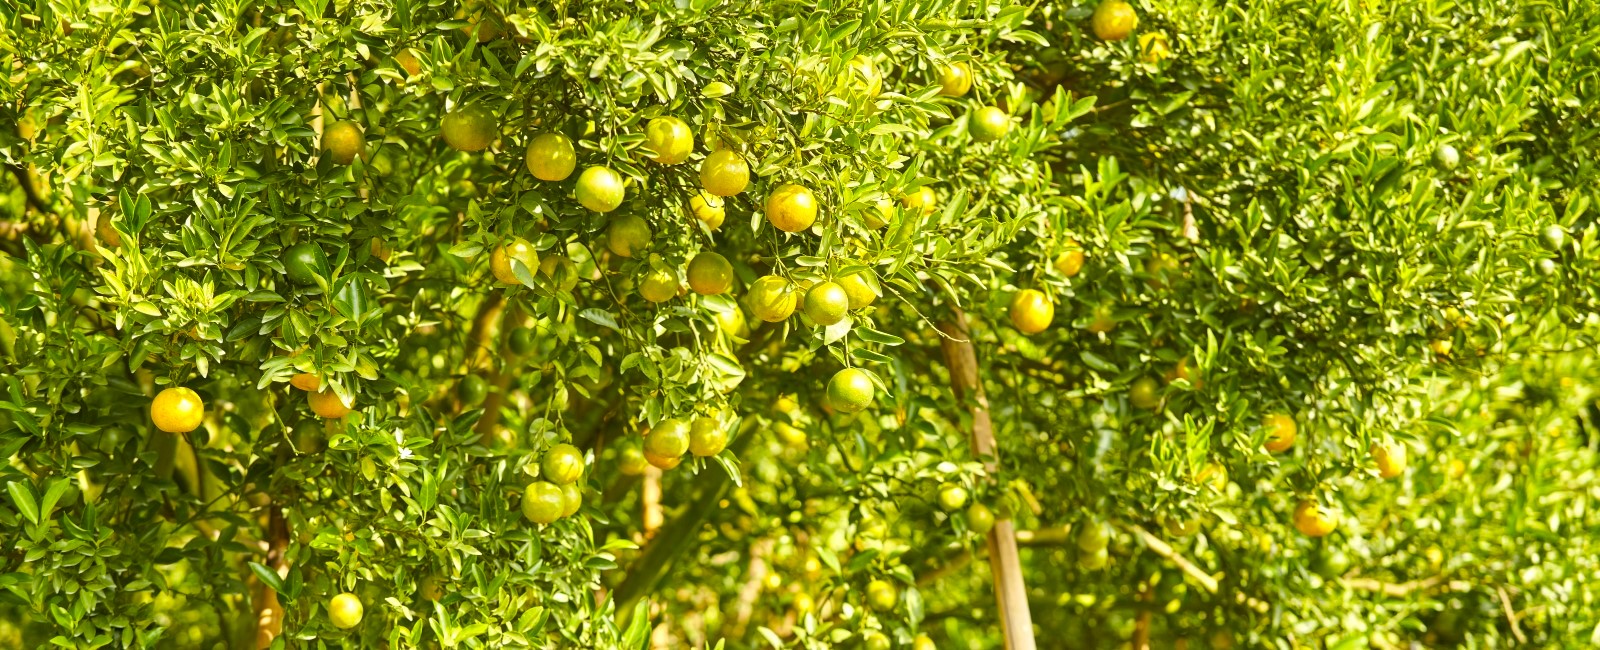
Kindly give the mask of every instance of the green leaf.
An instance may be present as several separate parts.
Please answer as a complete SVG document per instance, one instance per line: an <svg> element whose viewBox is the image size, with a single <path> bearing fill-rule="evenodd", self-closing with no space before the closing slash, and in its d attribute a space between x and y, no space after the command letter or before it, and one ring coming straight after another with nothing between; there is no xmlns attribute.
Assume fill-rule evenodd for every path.
<svg viewBox="0 0 1600 650"><path fill-rule="evenodd" d="M284 594L286 590L281 578L275 571L259 563L253 561L248 563L250 569L261 581L278 593Z"/></svg>
<svg viewBox="0 0 1600 650"><path fill-rule="evenodd" d="M15 480L7 484L7 490L11 497L13 504L21 515L34 524L39 523L39 514L34 495L25 480Z"/></svg>

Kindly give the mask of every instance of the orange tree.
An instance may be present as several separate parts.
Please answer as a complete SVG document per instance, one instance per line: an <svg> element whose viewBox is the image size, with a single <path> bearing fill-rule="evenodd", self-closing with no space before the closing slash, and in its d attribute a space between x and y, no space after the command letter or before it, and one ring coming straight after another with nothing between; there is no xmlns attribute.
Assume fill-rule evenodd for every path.
<svg viewBox="0 0 1600 650"><path fill-rule="evenodd" d="M1563 643L1592 634L1591 402L1595 232L1586 213L1593 181L1596 10L1588 5L1371 7L1357 3L1019 5L1004 2L338 3L36 3L7 16L0 153L8 166L1 339L7 390L0 409L0 527L11 547L0 566L0 638L8 643L180 647L1091 647L1208 641L1216 646Z"/></svg>

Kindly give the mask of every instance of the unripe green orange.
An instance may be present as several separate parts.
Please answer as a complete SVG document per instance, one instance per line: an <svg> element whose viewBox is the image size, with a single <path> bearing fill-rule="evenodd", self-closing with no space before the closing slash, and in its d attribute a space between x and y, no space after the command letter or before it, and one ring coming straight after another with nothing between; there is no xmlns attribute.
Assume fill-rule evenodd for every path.
<svg viewBox="0 0 1600 650"><path fill-rule="evenodd" d="M870 377L866 372L856 368L846 368L837 372L829 381L826 392L829 404L839 413L852 414L863 410L872 404L875 392L875 387Z"/></svg>
<svg viewBox="0 0 1600 650"><path fill-rule="evenodd" d="M474 152L488 148L498 135L498 122L491 110L478 106L463 106L445 115L441 124L441 134L449 146L463 152Z"/></svg>
<svg viewBox="0 0 1600 650"><path fill-rule="evenodd" d="M647 247L652 239L653 234L648 224L640 217L633 215L624 215L613 220L607 230L606 235L606 247L615 255L630 258Z"/></svg>
<svg viewBox="0 0 1600 650"><path fill-rule="evenodd" d="M688 265L687 274L690 288L701 295L715 295L725 293L732 286L734 271L730 262L723 256L715 252L703 251L695 256Z"/></svg>
<svg viewBox="0 0 1600 650"><path fill-rule="evenodd" d="M576 163L576 152L572 141L564 135L556 133L543 133L532 139L527 146L525 157L525 165L535 177L544 181L560 181L566 179L574 171Z"/></svg>
<svg viewBox="0 0 1600 650"><path fill-rule="evenodd" d="M837 323L847 315L850 304L850 296L843 286L834 282L822 282L815 285L805 294L805 312L817 325L825 327Z"/></svg>
<svg viewBox="0 0 1600 650"><path fill-rule="evenodd" d="M575 195L580 204L591 210L602 213L611 212L620 206L625 196L625 187L622 177L615 171L605 167L596 166L588 168L579 176L575 190Z"/></svg>

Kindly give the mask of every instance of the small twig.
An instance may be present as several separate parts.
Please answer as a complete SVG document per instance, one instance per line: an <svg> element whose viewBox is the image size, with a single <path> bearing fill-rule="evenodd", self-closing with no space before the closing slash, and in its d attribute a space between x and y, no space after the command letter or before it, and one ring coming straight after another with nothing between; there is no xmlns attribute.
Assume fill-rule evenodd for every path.
<svg viewBox="0 0 1600 650"><path fill-rule="evenodd" d="M1379 592L1388 596L1400 598L1408 596L1414 591L1431 589L1441 584L1451 591L1470 591L1470 585L1463 581L1446 581L1441 575L1427 578L1400 583L1389 583L1367 578L1346 578L1340 580L1341 584L1350 589Z"/></svg>
<svg viewBox="0 0 1600 650"><path fill-rule="evenodd" d="M1218 592L1218 583L1217 579L1208 574L1166 543L1136 524L1128 524L1124 527L1142 541L1151 551L1175 564L1185 574L1196 581L1208 592L1214 594Z"/></svg>
<svg viewBox="0 0 1600 650"><path fill-rule="evenodd" d="M1511 632L1518 642L1525 645L1529 641L1519 627L1519 618L1514 611L1509 595L1503 586L1495 588L1503 609L1510 626Z"/></svg>

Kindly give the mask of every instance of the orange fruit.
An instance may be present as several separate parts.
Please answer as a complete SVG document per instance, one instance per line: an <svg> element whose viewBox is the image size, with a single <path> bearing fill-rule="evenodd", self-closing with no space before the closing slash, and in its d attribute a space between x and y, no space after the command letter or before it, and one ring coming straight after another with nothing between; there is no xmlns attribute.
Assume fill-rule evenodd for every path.
<svg viewBox="0 0 1600 650"><path fill-rule="evenodd" d="M924 186L902 198L902 204L907 211L924 215L932 214L937 208L937 198L931 187Z"/></svg>
<svg viewBox="0 0 1600 650"><path fill-rule="evenodd" d="M441 134L449 146L463 152L474 152L488 148L498 135L498 123L492 111L479 106L463 106L445 115L441 124Z"/></svg>
<svg viewBox="0 0 1600 650"><path fill-rule="evenodd" d="M870 377L866 372L856 368L846 368L837 372L830 380L826 388L827 403L840 413L850 414L859 412L871 405L874 399L875 387Z"/></svg>
<svg viewBox="0 0 1600 650"><path fill-rule="evenodd" d="M705 457L714 456L721 452L727 445L730 433L714 418L702 416L695 419L691 425L689 451L698 457Z"/></svg>
<svg viewBox="0 0 1600 650"><path fill-rule="evenodd" d="M644 456L648 463L662 470L669 470L674 468L681 464L682 460L682 456L666 456L654 454L647 451Z"/></svg>
<svg viewBox="0 0 1600 650"><path fill-rule="evenodd" d="M539 260L536 252L530 243L519 237L515 237L495 248L490 254L490 269L492 274L498 282L508 285L520 285L521 281L515 275L512 265L513 260L520 262L531 275L539 266Z"/></svg>
<svg viewBox="0 0 1600 650"><path fill-rule="evenodd" d="M750 171L747 163L739 154L727 149L720 149L709 154L702 163L700 170L701 183L705 191L713 195L724 197L736 195L744 191L749 181Z"/></svg>
<svg viewBox="0 0 1600 650"><path fill-rule="evenodd" d="M671 469L660 464L657 460L679 460L689 450L690 440L690 427L680 419L668 418L661 421L644 436L643 450L651 463L663 469Z"/></svg>
<svg viewBox="0 0 1600 650"><path fill-rule="evenodd" d="M1379 470L1380 476L1385 479L1395 478L1403 474L1407 467L1407 448L1401 443L1373 442L1370 448L1370 453Z"/></svg>
<svg viewBox="0 0 1600 650"><path fill-rule="evenodd" d="M1129 400L1137 408L1151 410L1158 408L1160 404L1159 388L1156 381L1149 377L1140 377L1131 384L1129 391Z"/></svg>
<svg viewBox="0 0 1600 650"><path fill-rule="evenodd" d="M877 278L871 271L863 270L836 278L836 282L844 289L848 297L850 309L860 309L871 305L877 298L880 290Z"/></svg>
<svg viewBox="0 0 1600 650"><path fill-rule="evenodd" d="M703 191L699 191L690 199L689 206L692 216L705 225L708 230L714 231L718 230L725 220L726 213L723 198Z"/></svg>
<svg viewBox="0 0 1600 650"><path fill-rule="evenodd" d="M570 444L562 443L554 446L546 452L541 466L544 478L559 485L574 483L582 477L585 465L584 455L579 449Z"/></svg>
<svg viewBox="0 0 1600 650"><path fill-rule="evenodd" d="M731 337L748 338L750 331L742 309L736 307L724 312L718 312L714 314L714 318L720 330Z"/></svg>
<svg viewBox="0 0 1600 650"><path fill-rule="evenodd" d="M619 455L619 468L622 474L629 476L637 476L643 474L649 463L642 450L639 446L630 444L624 447Z"/></svg>
<svg viewBox="0 0 1600 650"><path fill-rule="evenodd" d="M1086 326L1087 331L1094 333L1106 333L1115 329L1117 323L1111 308L1109 305L1102 305L1095 308L1092 313L1090 322Z"/></svg>
<svg viewBox="0 0 1600 650"><path fill-rule="evenodd" d="M322 139L322 149L328 153L331 160L338 164L349 165L356 157L364 157L365 143L362 128L353 122L349 121L338 121L328 126L323 130Z"/></svg>
<svg viewBox="0 0 1600 650"><path fill-rule="evenodd" d="M1297 424L1291 416L1280 414L1269 414L1263 418L1263 427L1269 431L1263 447L1270 452L1280 453L1292 447L1296 439Z"/></svg>
<svg viewBox="0 0 1600 650"><path fill-rule="evenodd" d="M1075 240L1069 240L1066 250L1059 254L1054 261L1053 265L1056 270L1065 277L1070 278L1076 276L1081 270L1084 264L1085 258L1084 252Z"/></svg>
<svg viewBox="0 0 1600 650"><path fill-rule="evenodd" d="M575 195L580 204L591 210L602 213L610 212L620 206L625 196L625 189L622 177L615 171L605 167L588 167L579 177L575 190Z"/></svg>
<svg viewBox="0 0 1600 650"><path fill-rule="evenodd" d="M529 171L537 178L544 181L560 181L566 179L574 171L576 163L576 154L573 142L564 135L556 133L543 133L532 139L528 144L525 155L525 164Z"/></svg>
<svg viewBox="0 0 1600 650"><path fill-rule="evenodd" d="M398 51L393 57L395 61L406 72L408 76L415 76L421 72L421 62L414 50L408 48Z"/></svg>
<svg viewBox="0 0 1600 650"><path fill-rule="evenodd" d="M653 268L647 272L638 285L638 293L647 300L653 303L661 303L676 297L679 287L679 282L676 274L669 270L661 268Z"/></svg>
<svg viewBox="0 0 1600 650"><path fill-rule="evenodd" d="M879 229L889 224L895 215L896 209L892 201L887 198L880 198L875 204L874 208L864 211L863 216L864 225L869 229Z"/></svg>
<svg viewBox="0 0 1600 650"><path fill-rule="evenodd" d="M1039 333L1049 327L1054 317L1054 308L1046 295L1038 290L1026 289L1016 293L1009 305L1009 318L1018 331L1028 335Z"/></svg>
<svg viewBox="0 0 1600 650"><path fill-rule="evenodd" d="M320 417L328 419L336 419L341 418L351 412L350 405L346 404L334 391L325 388L318 392L308 392L308 402L313 412Z"/></svg>
<svg viewBox="0 0 1600 650"><path fill-rule="evenodd" d="M989 507L982 503L973 503L967 510L965 515L968 526L973 532L979 535L987 535L992 529L996 520L994 513Z"/></svg>
<svg viewBox="0 0 1600 650"><path fill-rule="evenodd" d="M478 43L485 43L499 38L504 33L504 27L497 17L483 12L468 17L469 25L460 28L463 33L474 36Z"/></svg>
<svg viewBox="0 0 1600 650"><path fill-rule="evenodd" d="M847 315L850 304L850 297L845 288L834 282L822 282L813 286L805 295L805 312L817 325L825 327L837 323Z"/></svg>
<svg viewBox="0 0 1600 650"><path fill-rule="evenodd" d="M547 481L537 481L529 484L525 489L521 506L521 511L525 518L537 524L548 524L552 523L561 517L565 506L563 494L561 488L555 484Z"/></svg>
<svg viewBox="0 0 1600 650"><path fill-rule="evenodd" d="M1171 51L1166 36L1159 32L1150 32L1140 36L1138 41L1141 54L1140 61L1147 63L1157 63L1169 57Z"/></svg>
<svg viewBox="0 0 1600 650"><path fill-rule="evenodd" d="M167 433L184 433L192 431L200 426L204 415L204 404L196 392L185 387L169 387L159 392L151 403L151 419L157 428Z"/></svg>
<svg viewBox="0 0 1600 650"><path fill-rule="evenodd" d="M561 517L567 517L573 515L581 508L582 502L582 491L576 483L559 485L562 496L562 506Z"/></svg>
<svg viewBox="0 0 1600 650"><path fill-rule="evenodd" d="M1448 357L1453 347L1453 342L1449 339L1436 339L1429 342L1429 349L1438 357Z"/></svg>
<svg viewBox="0 0 1600 650"><path fill-rule="evenodd" d="M349 629L359 624L364 615L364 607L358 596L352 593L342 593L333 597L328 604L329 621L336 627L342 629Z"/></svg>
<svg viewBox="0 0 1600 650"><path fill-rule="evenodd" d="M1091 29L1096 37L1105 41L1117 41L1127 38L1137 26L1138 17L1132 6L1124 0L1103 0L1096 8L1091 17Z"/></svg>
<svg viewBox="0 0 1600 650"><path fill-rule="evenodd" d="M911 650L937 650L937 647L933 640L927 634L918 634L912 643ZM987 534L986 530L979 534Z"/></svg>
<svg viewBox="0 0 1600 650"><path fill-rule="evenodd" d="M690 262L687 269L688 281L691 289L702 295L715 295L724 293L730 289L734 278L734 270L729 261L722 255L709 251L703 251L695 256Z"/></svg>
<svg viewBox="0 0 1600 650"><path fill-rule="evenodd" d="M880 579L876 579L869 582L866 591L867 601L870 607L879 612L888 612L894 610L898 603L898 590L889 582Z"/></svg>
<svg viewBox="0 0 1600 650"><path fill-rule="evenodd" d="M998 139L1007 133L1011 125L1009 116L1001 109L991 106L987 106L980 109L970 117L969 130L974 140L981 142L990 142Z"/></svg>
<svg viewBox="0 0 1600 650"><path fill-rule="evenodd" d="M971 88L973 81L971 70L965 62L955 62L942 68L940 80L940 95L952 97L959 97L965 95Z"/></svg>
<svg viewBox="0 0 1600 650"><path fill-rule="evenodd" d="M810 227L816 221L818 206L815 197L809 189L795 184L784 184L775 189L769 196L766 203L766 216L772 225L782 231L792 233L802 231Z"/></svg>
<svg viewBox="0 0 1600 650"><path fill-rule="evenodd" d="M1204 383L1199 374L1199 372L1190 368L1189 360L1187 357L1182 359L1170 370L1164 376L1166 382L1170 383L1176 380L1181 379L1188 381L1195 390L1199 390L1203 387Z"/></svg>
<svg viewBox="0 0 1600 650"><path fill-rule="evenodd" d="M1322 537L1328 535L1337 528L1338 522L1334 515L1311 500L1302 500L1297 505L1293 513L1293 524L1298 531L1309 537Z"/></svg>
<svg viewBox="0 0 1600 650"><path fill-rule="evenodd" d="M665 116L652 119L646 127L645 145L653 161L666 165L674 165L686 161L693 150L694 143L692 130L687 123L677 117Z"/></svg>
<svg viewBox="0 0 1600 650"><path fill-rule="evenodd" d="M937 499L940 506L946 513L953 513L966 505L968 498L968 492L964 487L954 484L943 484L940 489Z"/></svg>
<svg viewBox="0 0 1600 650"><path fill-rule="evenodd" d="M1226 467L1216 463L1208 463L1195 477L1195 481L1199 484L1208 486L1220 494L1225 492L1229 481Z"/></svg>
<svg viewBox="0 0 1600 650"><path fill-rule="evenodd" d="M770 275L759 279L750 285L746 295L746 301L752 313L759 319L766 322L779 322L788 318L795 310L798 300L796 293L789 281L783 277Z"/></svg>
<svg viewBox="0 0 1600 650"><path fill-rule="evenodd" d="M652 232L648 224L640 217L633 215L624 215L613 220L607 230L606 235L606 247L615 255L630 258L647 247L652 239Z"/></svg>
<svg viewBox="0 0 1600 650"><path fill-rule="evenodd" d="M576 264L568 257L561 255L550 255L541 259L539 263L539 272L551 281L558 290L570 292L575 288L580 278L578 272Z"/></svg>
<svg viewBox="0 0 1600 650"><path fill-rule="evenodd" d="M320 379L316 374L310 373L297 373L290 378L290 383L293 387L303 391L317 391L320 387Z"/></svg>

